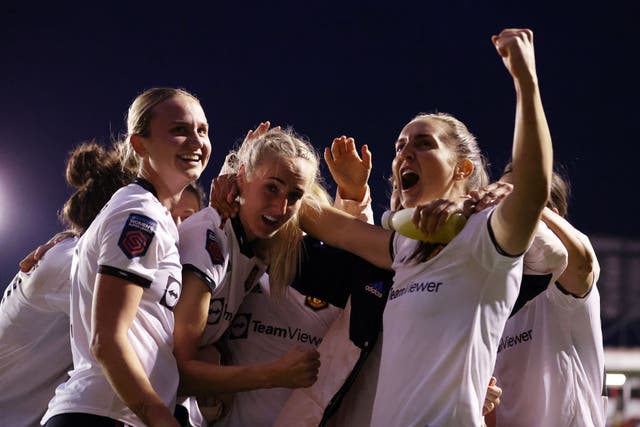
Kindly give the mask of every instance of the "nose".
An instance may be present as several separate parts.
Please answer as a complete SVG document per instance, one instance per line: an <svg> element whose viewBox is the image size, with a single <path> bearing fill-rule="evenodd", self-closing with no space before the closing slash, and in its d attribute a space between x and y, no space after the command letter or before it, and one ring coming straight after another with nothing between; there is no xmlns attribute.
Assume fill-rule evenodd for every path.
<svg viewBox="0 0 640 427"><path fill-rule="evenodd" d="M189 138L189 141L191 145L198 148L202 148L205 146L206 142L206 138L202 137L201 136L197 134L193 134L191 138Z"/></svg>
<svg viewBox="0 0 640 427"><path fill-rule="evenodd" d="M289 205L288 202L286 195L281 195L279 196L274 198L272 206L273 206L275 212L280 215L285 215L287 211Z"/></svg>
<svg viewBox="0 0 640 427"><path fill-rule="evenodd" d="M413 158L414 155L412 145L413 144L407 143L400 150L397 154L396 157L398 158L409 159Z"/></svg>

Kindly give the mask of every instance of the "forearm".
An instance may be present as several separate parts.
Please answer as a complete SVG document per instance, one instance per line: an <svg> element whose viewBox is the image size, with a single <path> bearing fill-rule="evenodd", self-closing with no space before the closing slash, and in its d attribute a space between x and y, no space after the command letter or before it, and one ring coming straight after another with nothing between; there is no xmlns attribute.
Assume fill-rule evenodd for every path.
<svg viewBox="0 0 640 427"><path fill-rule="evenodd" d="M179 394L200 396L221 393L247 391L257 389L280 387L285 386L278 382L278 372L273 363L266 363L240 366L220 365L194 359L181 364L180 369L180 381Z"/></svg>
<svg viewBox="0 0 640 427"><path fill-rule="evenodd" d="M317 210L305 205L301 210L301 226L304 231L328 244L353 253L365 259L378 267L389 269L392 261L389 252L389 243L391 236L391 232L359 220L330 206L322 206Z"/></svg>
<svg viewBox="0 0 640 427"><path fill-rule="evenodd" d="M513 190L497 209L492 222L498 243L507 253L515 255L525 251L532 239L542 210L548 200L552 171L552 159L553 153L550 134L542 106L539 90L535 81L522 85L516 80L517 94L516 119L513 148Z"/></svg>
<svg viewBox="0 0 640 427"><path fill-rule="evenodd" d="M97 340L92 349L106 376L113 389L124 403L147 425L174 425L175 421L172 413L154 390L145 372L126 335L117 336L110 340Z"/></svg>
<svg viewBox="0 0 640 427"><path fill-rule="evenodd" d="M513 174L514 194L522 193L524 202L528 204L533 211L537 211L536 219L548 200L553 164L553 152L550 133L542 104L539 88L534 78L532 81L515 81L517 95L516 116L516 122L512 154L513 160Z"/></svg>
<svg viewBox="0 0 640 427"><path fill-rule="evenodd" d="M559 215L545 207L541 218L549 228L553 231L563 244L567 250L568 258L567 267L558 280L564 289L572 294L580 297L586 295L590 290L594 280L594 271L596 258L592 248L585 244L579 236L579 231L574 228L571 224Z"/></svg>

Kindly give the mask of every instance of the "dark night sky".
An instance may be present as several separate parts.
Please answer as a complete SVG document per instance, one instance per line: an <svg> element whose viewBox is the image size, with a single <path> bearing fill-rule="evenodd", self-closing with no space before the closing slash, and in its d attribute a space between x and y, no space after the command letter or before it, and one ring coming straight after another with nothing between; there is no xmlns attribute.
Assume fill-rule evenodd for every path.
<svg viewBox="0 0 640 427"><path fill-rule="evenodd" d="M491 161L494 178L509 156L513 129L514 97L511 81L489 39L503 27L524 26L534 29L542 94L554 141L556 161L565 166L574 187L570 218L586 234L640 237L633 217L618 212L637 212L635 175L640 117L637 60L640 10L636 1L598 3L586 2L473 2L469 0L446 2L331 3L306 1L266 2L210 2L206 7L180 3L130 6L102 5L81 9L56 3L37 7L4 0L0 10L0 287L10 280L22 255L60 229L56 214L70 193L62 174L68 150L85 139L96 138L104 143L124 129L124 115L130 102L141 90L160 85L184 87L200 97L212 129L213 156L202 182L207 183L219 169L224 153L250 128L267 119L278 125L292 125L320 150L334 137L345 133L370 146L375 159L371 180L375 211L379 215L388 201L386 182L395 138L405 122L418 112L448 111L467 123Z"/></svg>

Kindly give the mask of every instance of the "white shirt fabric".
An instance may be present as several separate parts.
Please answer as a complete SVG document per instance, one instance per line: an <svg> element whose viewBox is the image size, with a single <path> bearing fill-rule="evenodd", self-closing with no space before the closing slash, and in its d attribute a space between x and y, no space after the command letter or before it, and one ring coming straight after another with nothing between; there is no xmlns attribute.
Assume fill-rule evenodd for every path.
<svg viewBox="0 0 640 427"><path fill-rule="evenodd" d="M497 426L527 426L554 425L570 427L605 426L607 398L602 396L604 375L604 356L600 312L600 297L596 284L600 270L596 260L594 268L594 284L589 294L582 299L563 293L554 282L546 290L530 301L508 320L499 346L495 374L504 392L496 412ZM580 235L585 244L591 246L587 236Z"/></svg>
<svg viewBox="0 0 640 427"><path fill-rule="evenodd" d="M225 343L231 355L230 365L248 365L262 363L277 359L293 348L300 347L304 348L317 347L331 323L342 310L316 298L308 297L289 287L282 297L271 297L267 276L265 274L253 291L246 296L224 338ZM259 426L270 427L293 390L288 388L274 388L235 393L230 413L218 425L228 427Z"/></svg>
<svg viewBox="0 0 640 427"><path fill-rule="evenodd" d="M145 425L118 397L106 378L101 367L90 352L92 301L97 273L115 275L145 288L138 309L127 336L154 390L168 407L173 411L179 376L173 350L173 308L177 302L181 288L181 276L180 261L177 249L177 230L170 214L152 193L137 183L133 183L115 193L78 242L71 272L72 291L71 298L72 349L74 366L68 381L59 386L43 419L43 423L55 414L79 412L108 417L136 427Z"/></svg>
<svg viewBox="0 0 640 427"><path fill-rule="evenodd" d="M543 275L552 274L549 283L554 283L564 271L567 265L567 250L559 239L547 225L543 221L539 221L533 241L523 257L523 274L527 275Z"/></svg>
<svg viewBox="0 0 640 427"><path fill-rule="evenodd" d="M511 257L500 254L490 235L488 220L493 209L488 209L472 216L462 231L438 254L430 260L418 264L407 261L419 243L398 234L394 238L394 282L383 316L383 342L379 377L372 417L372 426L479 426L483 424L482 409L487 387L493 371L500 336L517 296L522 274L522 257Z"/></svg>
<svg viewBox="0 0 640 427"><path fill-rule="evenodd" d="M18 272L6 289L0 305L0 376L2 383L0 390L0 416L2 425L19 427L38 426L56 387L68 378L67 371L72 368L72 358L69 337L70 270L76 238L68 238L58 243L28 272Z"/></svg>
<svg viewBox="0 0 640 427"><path fill-rule="evenodd" d="M266 265L252 254L243 232L239 230L237 235L231 220L222 222L217 211L210 207L206 207L182 222L179 227L180 239L179 251L183 268L196 272L209 287L211 291L211 296L208 319L200 345L204 347L215 343L229 327L246 295L250 292L266 270ZM198 409L195 398L179 401L188 409L190 421L193 426L204 425L204 420Z"/></svg>

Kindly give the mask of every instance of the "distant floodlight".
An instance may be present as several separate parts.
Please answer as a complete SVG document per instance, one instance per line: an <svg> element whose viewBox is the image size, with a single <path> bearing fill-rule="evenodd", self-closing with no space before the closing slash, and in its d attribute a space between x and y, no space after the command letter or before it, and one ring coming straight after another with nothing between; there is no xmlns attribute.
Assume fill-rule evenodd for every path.
<svg viewBox="0 0 640 427"><path fill-rule="evenodd" d="M626 380L626 376L624 374L614 373L607 373L606 376L606 386L610 387L613 386L623 386Z"/></svg>

